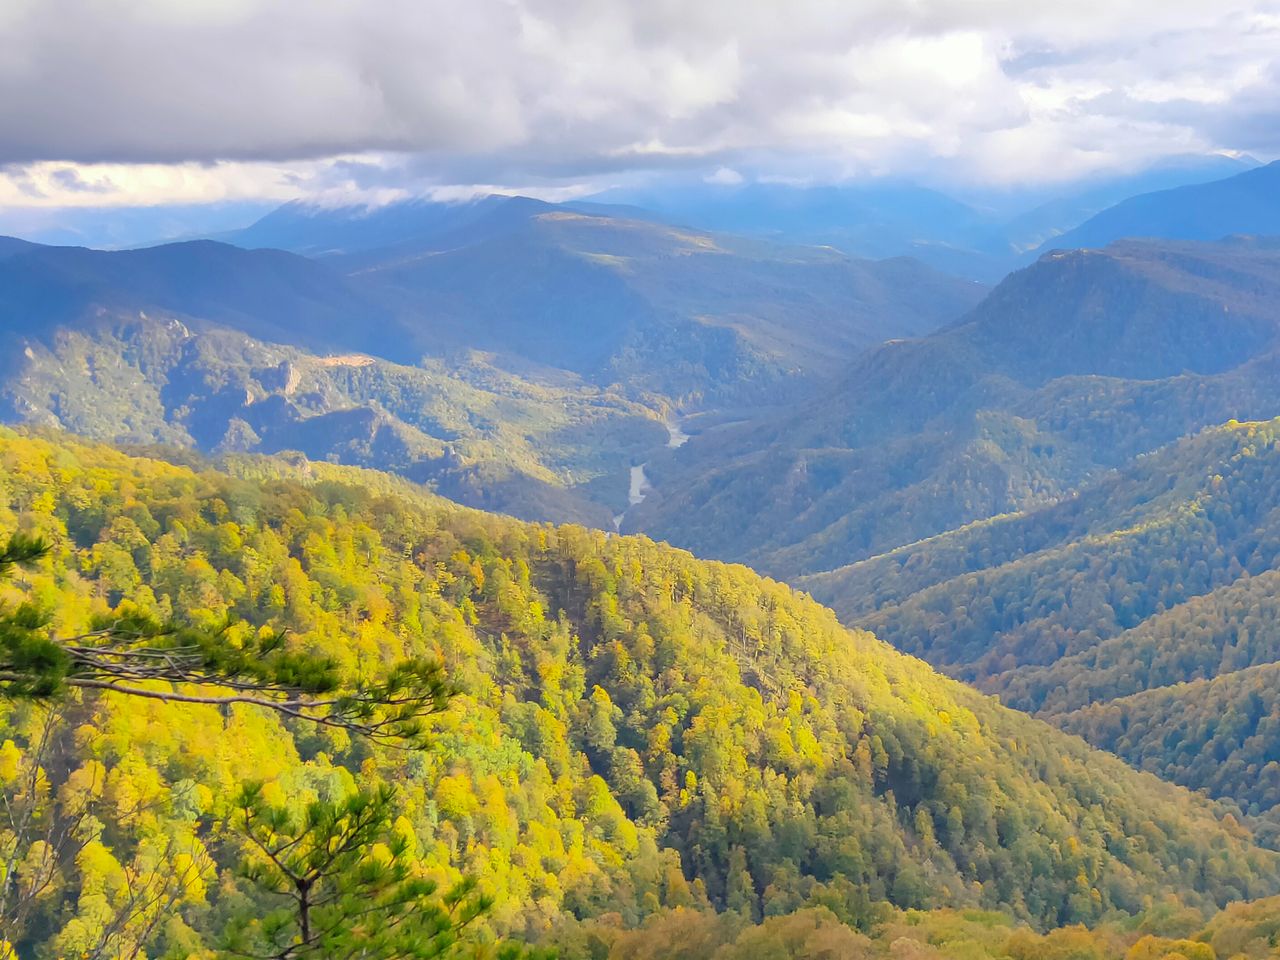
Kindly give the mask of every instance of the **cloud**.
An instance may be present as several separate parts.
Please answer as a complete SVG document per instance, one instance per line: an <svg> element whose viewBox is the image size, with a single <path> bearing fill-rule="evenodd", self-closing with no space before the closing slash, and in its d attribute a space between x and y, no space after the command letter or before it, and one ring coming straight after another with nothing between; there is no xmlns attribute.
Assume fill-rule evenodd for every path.
<svg viewBox="0 0 1280 960"><path fill-rule="evenodd" d="M109 178L87 179L81 171L73 166L62 166L51 169L48 173L49 181L56 186L59 190L71 193L82 193L104 195L113 193L118 189Z"/></svg>
<svg viewBox="0 0 1280 960"><path fill-rule="evenodd" d="M712 184L727 186L735 186L743 183L745 179L743 175L737 171L729 167L721 166L712 173L703 178L705 182Z"/></svg>
<svg viewBox="0 0 1280 960"><path fill-rule="evenodd" d="M36 189L49 203L90 190L99 196L284 196L363 183L386 187L397 177L423 183L582 181L630 170L691 166L766 174L836 177L937 171L985 182L1066 179L1102 169L1133 167L1171 152L1229 150L1275 155L1280 101L1280 0L1075 0L790 0L413 0L290 2L281 0L135 0L9 0L0 6L0 165L0 202L18 202Z"/></svg>

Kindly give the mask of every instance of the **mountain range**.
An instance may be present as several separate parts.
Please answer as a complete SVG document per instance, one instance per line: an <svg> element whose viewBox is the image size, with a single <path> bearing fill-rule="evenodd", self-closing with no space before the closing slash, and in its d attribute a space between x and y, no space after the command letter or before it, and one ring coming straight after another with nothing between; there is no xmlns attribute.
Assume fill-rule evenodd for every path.
<svg viewBox="0 0 1280 960"><path fill-rule="evenodd" d="M445 345L504 351L523 360L574 371L600 382L622 381L669 396L727 394L740 400L766 383L831 373L840 363L885 338L932 329L981 296L981 287L946 277L910 260L866 261L826 250L707 233L601 211L590 213L519 197L490 197L462 204L412 202L371 209L289 205L228 240L244 246L272 245L317 257L362 283L379 285L401 308L422 311L431 318L415 336L424 352Z"/></svg>
<svg viewBox="0 0 1280 960"><path fill-rule="evenodd" d="M1274 235L1280 231L1280 160L1225 179L1136 195L1098 213L1078 226L1048 241L1041 249L1103 246L1124 237L1155 237L1186 240L1218 240L1233 234Z"/></svg>
<svg viewBox="0 0 1280 960"><path fill-rule="evenodd" d="M1123 201L988 289L904 256L869 261L835 248L873 240L912 249L924 224L970 232L946 256L1023 256L1006 231L941 194L743 185L700 207L696 194L645 207L504 197L351 207L290 204L223 238L108 252L0 238L0 415L20 429L0 428L0 530L46 537L49 554L0 584L0 605L40 604L40 628L71 637L139 615L216 631L230 644L276 635L366 681L402 655L440 660L457 693L427 752L394 751L236 705L174 713L160 700L91 695L68 707L70 724L37 786L48 809L60 809L102 774L89 855L34 910L17 955L86 953L65 931L90 927L116 877L146 876L180 840L209 873L174 895L172 922L154 925L148 956L196 955L215 949L222 922L253 894L214 825L246 776L302 798L337 796L356 781L394 785L402 808L393 829L421 877L478 879L497 905L479 933L557 947L566 960L630 957L1135 958L1267 957L1275 900L1280 893L1280 608L1280 245L1275 165ZM32 713L0 704L0 789L32 747ZM1065 208L1021 223L1037 242Z"/></svg>
<svg viewBox="0 0 1280 960"><path fill-rule="evenodd" d="M7 242L0 246L0 326L26 339L5 357L3 391L10 417L132 443L180 443L206 450L303 451L309 456L396 470L470 503L521 515L643 530L711 556L746 561L780 577L811 575L989 516L1053 501L1135 456L1209 424L1275 414L1277 251L1274 241L1242 237L1215 242L1123 241L1106 248L1048 253L989 292L906 259L860 260L833 250L673 226L651 212L592 202L557 205L520 197L489 197L462 203L411 201L370 208L288 204L226 239L111 252ZM1126 210L1164 209L1154 232L1213 208L1223 229L1243 225L1243 209L1265 220L1276 164L1222 180L1134 198L1100 216L1118 223ZM756 202L718 207L727 224L752 230L751 216L773 216L782 235L818 212L837 225L864 208L910 210L906 194L833 189L828 195L758 184L732 191ZM920 207L922 222L941 217L934 196ZM1209 170L1194 165L1164 176L1192 178Z"/></svg>
<svg viewBox="0 0 1280 960"><path fill-rule="evenodd" d="M820 399L767 419L710 430L650 470L657 492L628 516L627 525L708 555L744 561L787 578L829 570L977 520L1059 499L1090 479L1208 424L1280 414L1280 309L1280 243L1243 239L1217 244L1126 241L1103 250L1053 253L1009 277L966 317L927 337L888 343L861 356Z"/></svg>
<svg viewBox="0 0 1280 960"><path fill-rule="evenodd" d="M1255 168L1253 159L1213 155L1177 157L1129 174L1093 177L1067 187L1014 190L965 190L957 196L892 177L828 186L750 180L739 183L662 181L645 188L615 188L593 196L591 201L631 205L667 222L800 243L829 245L852 255L878 257L909 255L946 272L991 283L1026 262L1030 251L1080 246L1072 232L1096 215L1107 218L1116 204L1134 204L1141 195L1228 179ZM1109 235L1106 242L1128 236L1174 236L1178 238L1214 240L1233 232L1274 232L1277 221L1274 209L1254 221L1271 223L1273 230L1226 230L1210 235L1165 234L1158 229ZM1164 197L1146 203L1147 210L1163 209ZM1263 186L1250 182L1241 193Z"/></svg>
<svg viewBox="0 0 1280 960"><path fill-rule="evenodd" d="M1270 683L1280 656L1273 616L1280 565L1280 420L1215 427L1169 445L1056 503L981 521L799 583L816 597L832 603L845 621L874 630L901 650L914 653L994 693L1011 706L1040 715L1164 778L1237 802L1244 814L1271 818L1273 834L1280 830L1280 709Z"/></svg>
<svg viewBox="0 0 1280 960"><path fill-rule="evenodd" d="M981 289L908 261L866 262L831 253L715 238L640 222L565 214L540 203L502 200L469 211L471 244L453 231L436 240L413 237L319 261L287 252L198 241L116 253L11 242L0 249L0 326L21 346L5 355L0 388L11 418L132 443L183 443L204 449L303 450L307 455L399 470L468 502L525 516L603 524L627 505L629 470L668 442L661 422L677 405L708 401L765 407L808 392L841 361L886 336L929 330L981 296ZM290 211L312 222L320 211Z"/></svg>
<svg viewBox="0 0 1280 960"><path fill-rule="evenodd" d="M182 443L208 450L302 450L310 456L397 470L468 502L521 515L643 530L711 556L746 561L780 577L811 575L989 516L1053 501L1136 456L1211 423L1275 414L1277 252L1274 241L1243 236L1211 243L1147 240L1045 255L989 292L906 259L863 261L832 250L673 226L652 213L594 202L556 205L521 197L489 197L462 203L411 201L370 208L288 204L226 239L113 252L7 243L0 247L0 325L28 340L6 356L3 389L10 417L129 442ZM865 210L911 209L905 193L832 189L827 195L759 184L734 188L746 207L719 206L726 223L751 230L751 216L773 216L782 234L819 212L835 225ZM1217 209L1224 230L1270 208L1238 198L1268 193L1278 165L1133 199L1100 216L1114 220L1130 209L1165 209L1164 227L1188 220L1175 210ZM930 196L920 221L939 220L946 199ZM1164 176L1193 178L1209 169L1192 165Z"/></svg>

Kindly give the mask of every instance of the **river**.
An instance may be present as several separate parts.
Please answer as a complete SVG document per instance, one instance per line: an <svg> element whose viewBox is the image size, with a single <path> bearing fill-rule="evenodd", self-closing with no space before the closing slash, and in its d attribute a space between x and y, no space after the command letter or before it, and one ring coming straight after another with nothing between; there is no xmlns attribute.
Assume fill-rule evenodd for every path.
<svg viewBox="0 0 1280 960"><path fill-rule="evenodd" d="M630 467L630 482L628 500L628 510L614 516L613 520L615 530L619 530L627 512L644 501L652 487L646 475L647 462ZM685 444L691 437L682 430L678 422L668 420L663 422L668 432L667 449L677 449Z"/></svg>

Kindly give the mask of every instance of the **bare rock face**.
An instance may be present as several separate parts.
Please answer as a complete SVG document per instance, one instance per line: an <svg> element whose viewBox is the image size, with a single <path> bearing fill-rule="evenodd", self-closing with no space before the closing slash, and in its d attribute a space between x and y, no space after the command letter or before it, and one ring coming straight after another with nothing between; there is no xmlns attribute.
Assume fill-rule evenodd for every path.
<svg viewBox="0 0 1280 960"><path fill-rule="evenodd" d="M296 391L301 382L301 373L293 363L289 361L285 361L281 364L285 380L283 388L283 392L285 396L292 396Z"/></svg>
<svg viewBox="0 0 1280 960"><path fill-rule="evenodd" d="M279 393L286 397L294 395L301 383L302 375L296 364L290 360L283 360L277 366L254 371L256 378L266 391Z"/></svg>

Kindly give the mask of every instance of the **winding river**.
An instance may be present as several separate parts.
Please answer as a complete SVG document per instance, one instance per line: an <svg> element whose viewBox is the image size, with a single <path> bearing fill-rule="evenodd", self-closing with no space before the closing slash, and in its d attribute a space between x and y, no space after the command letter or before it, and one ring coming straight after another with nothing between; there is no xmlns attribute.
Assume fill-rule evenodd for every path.
<svg viewBox="0 0 1280 960"><path fill-rule="evenodd" d="M652 487L646 475L647 462L630 467L630 483L628 499L628 510L614 516L613 520L615 530L619 530L627 512L645 499ZM691 438L681 428L679 423L668 420L664 422L668 435L667 449L676 449L684 445Z"/></svg>

